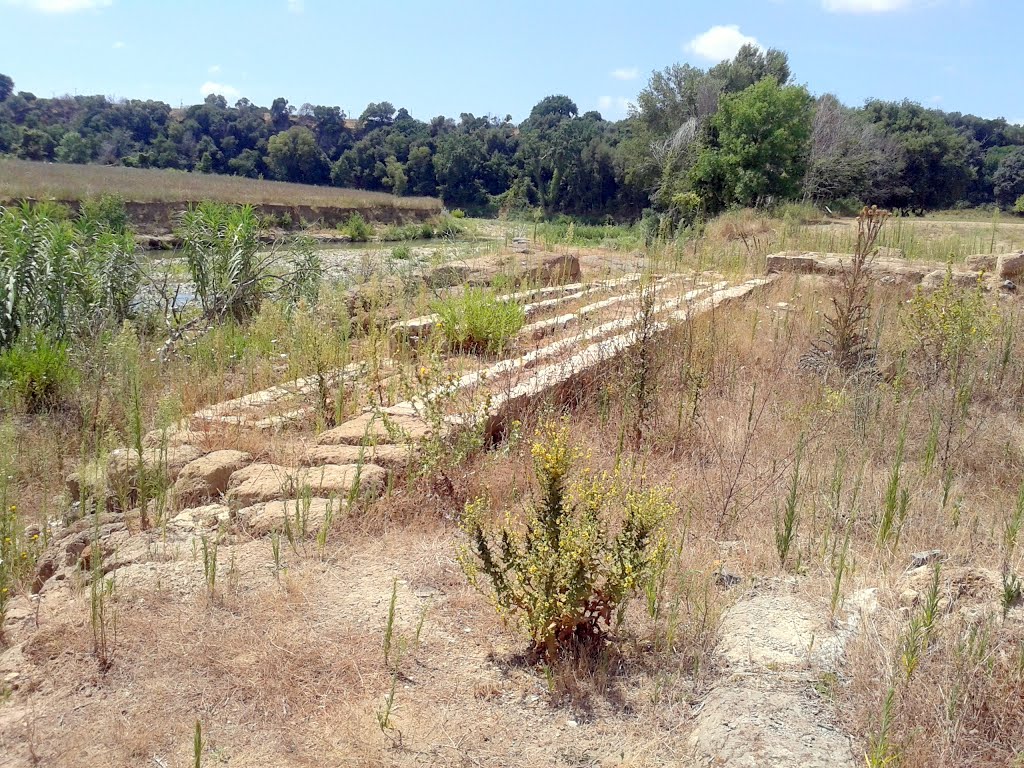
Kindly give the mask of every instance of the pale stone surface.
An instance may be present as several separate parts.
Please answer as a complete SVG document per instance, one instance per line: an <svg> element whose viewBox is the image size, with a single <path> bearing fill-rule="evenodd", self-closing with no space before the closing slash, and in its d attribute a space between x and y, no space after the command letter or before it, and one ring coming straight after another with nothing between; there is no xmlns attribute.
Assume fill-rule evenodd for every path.
<svg viewBox="0 0 1024 768"><path fill-rule="evenodd" d="M736 603L725 612L720 627L721 638L716 654L722 677L700 707L689 740L693 765L738 768L758 768L762 766L802 768L850 767L857 765L850 738L835 727L833 710L812 685L825 672L837 672L847 641L858 631L864 618L878 609L878 589L864 589L848 597L837 620L830 622L824 609L791 592L791 585L782 582Z"/></svg>
<svg viewBox="0 0 1024 768"><path fill-rule="evenodd" d="M174 494L181 503L191 503L221 495L226 491L231 475L248 464L252 459L251 455L243 451L231 450L217 450L189 462L183 467L174 486Z"/></svg>
<svg viewBox="0 0 1024 768"><path fill-rule="evenodd" d="M225 505L215 503L183 510L170 520L170 525L182 531L191 531L199 529L211 529L230 522L230 509Z"/></svg>
<svg viewBox="0 0 1024 768"><path fill-rule="evenodd" d="M319 445L310 448L301 463L306 466L318 466L326 464L375 464L390 470L405 470L415 456L415 448L409 444L381 444L373 446L339 445Z"/></svg>
<svg viewBox="0 0 1024 768"><path fill-rule="evenodd" d="M396 409L384 409L365 413L319 435L317 442L321 445L357 445L400 444L423 439L430 434L430 426L416 415L399 412L392 412Z"/></svg>
<svg viewBox="0 0 1024 768"><path fill-rule="evenodd" d="M374 464L354 465L327 465L305 468L284 467L279 465L258 463L248 466L234 473L229 480L227 497L232 506L245 507L264 502L300 497L304 495L328 497L347 498L358 481L358 495L365 497L373 497L380 494L386 484L387 470Z"/></svg>
<svg viewBox="0 0 1024 768"><path fill-rule="evenodd" d="M717 686L705 699L690 737L692 765L724 768L836 768L856 765L849 737L831 726L832 709L811 687L796 688L761 678Z"/></svg>
<svg viewBox="0 0 1024 768"><path fill-rule="evenodd" d="M999 277L1006 279L1011 279L1024 275L1024 251L1001 255L999 261Z"/></svg>
<svg viewBox="0 0 1024 768"><path fill-rule="evenodd" d="M169 446L165 449L159 447L143 448L142 455L142 465L147 472L163 470L170 482L174 482L186 464L200 457L203 453L194 446L187 444ZM111 452L108 457L107 474L109 484L116 489L125 485L133 486L139 470L139 454L133 449L120 448Z"/></svg>
<svg viewBox="0 0 1024 768"><path fill-rule="evenodd" d="M314 497L307 499L296 499L273 501L255 505L239 510L238 517L254 535L261 536L284 530L286 522L296 536L319 531L329 514L333 517L339 516L344 510L344 502L337 499Z"/></svg>

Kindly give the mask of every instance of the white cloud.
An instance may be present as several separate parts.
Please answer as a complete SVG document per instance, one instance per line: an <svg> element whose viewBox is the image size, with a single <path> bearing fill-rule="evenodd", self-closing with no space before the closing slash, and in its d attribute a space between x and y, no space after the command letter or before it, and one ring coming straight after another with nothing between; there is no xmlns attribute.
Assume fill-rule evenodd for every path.
<svg viewBox="0 0 1024 768"><path fill-rule="evenodd" d="M835 13L847 13L860 14L883 13L901 10L910 7L911 0L822 0L824 10Z"/></svg>
<svg viewBox="0 0 1024 768"><path fill-rule="evenodd" d="M626 114L630 106L630 101L624 97L600 96L598 100L598 106L601 111L613 114Z"/></svg>
<svg viewBox="0 0 1024 768"><path fill-rule="evenodd" d="M289 12L297 14L301 14L304 10L304 0L287 0L287 7Z"/></svg>
<svg viewBox="0 0 1024 768"><path fill-rule="evenodd" d="M610 74L615 79L625 81L636 79L639 74L638 68L634 67L627 68L620 68L613 70Z"/></svg>
<svg viewBox="0 0 1024 768"><path fill-rule="evenodd" d="M211 81L207 81L201 85L199 90L201 95L205 97L211 94L215 94L223 96L227 99L238 99L241 95L240 91L231 85L223 84Z"/></svg>
<svg viewBox="0 0 1024 768"><path fill-rule="evenodd" d="M716 62L732 58L742 46L748 44L761 47L756 38L742 33L737 25L716 25L694 38L685 46L685 50L707 60Z"/></svg>
<svg viewBox="0 0 1024 768"><path fill-rule="evenodd" d="M117 49L123 49L127 46L126 45L123 41L117 41L113 43L112 48Z"/></svg>
<svg viewBox="0 0 1024 768"><path fill-rule="evenodd" d="M212 75L217 74L221 71L220 65L216 64L208 67L208 73Z"/></svg>
<svg viewBox="0 0 1024 768"><path fill-rule="evenodd" d="M6 0L6 4L17 7L22 7L43 13L52 14L72 13L78 11L98 9L111 6L114 0Z"/></svg>

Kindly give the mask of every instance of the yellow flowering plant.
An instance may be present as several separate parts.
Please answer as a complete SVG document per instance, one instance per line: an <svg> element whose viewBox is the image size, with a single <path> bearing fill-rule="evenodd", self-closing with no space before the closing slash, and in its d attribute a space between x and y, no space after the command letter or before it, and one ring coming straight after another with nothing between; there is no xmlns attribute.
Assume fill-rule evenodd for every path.
<svg viewBox="0 0 1024 768"><path fill-rule="evenodd" d="M519 623L529 635L532 657L552 660L563 650L605 638L617 627L629 598L646 587L667 553L662 524L672 509L666 490L658 489L642 491L624 490L616 478L584 472L572 480L572 469L582 454L571 442L566 422L548 422L538 430L532 447L533 469L539 492L537 502L528 509L524 520L516 520L507 511L503 525L491 527L489 504L482 498L467 504L461 524L469 540L458 556L471 585L490 598L500 615Z"/></svg>

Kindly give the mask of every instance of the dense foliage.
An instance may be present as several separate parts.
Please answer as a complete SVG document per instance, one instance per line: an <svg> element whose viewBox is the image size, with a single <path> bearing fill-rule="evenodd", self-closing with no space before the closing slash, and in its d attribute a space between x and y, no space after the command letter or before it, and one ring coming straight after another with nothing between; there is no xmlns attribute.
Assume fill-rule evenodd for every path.
<svg viewBox="0 0 1024 768"><path fill-rule="evenodd" d="M785 53L746 46L733 58L707 70L677 64L652 74L626 120L608 122L597 111L580 114L576 104L564 94L543 98L524 121L462 113L457 120L440 115L424 123L388 102L372 103L356 119L335 107L306 104L297 109L280 97L267 109L242 98L230 107L222 96L209 95L203 103L177 110L160 101L112 100L102 96L66 96L48 99L17 91L11 78L0 74L0 153L31 160L168 168L441 197L447 205L475 212L533 209L591 219L634 219L650 207L669 229L733 205L769 205L788 198L824 203L865 201L904 211L990 203L1011 209L1024 193L1024 126L931 109L911 102L870 101L861 108L846 108L829 94L813 99L802 86L794 85Z"/></svg>

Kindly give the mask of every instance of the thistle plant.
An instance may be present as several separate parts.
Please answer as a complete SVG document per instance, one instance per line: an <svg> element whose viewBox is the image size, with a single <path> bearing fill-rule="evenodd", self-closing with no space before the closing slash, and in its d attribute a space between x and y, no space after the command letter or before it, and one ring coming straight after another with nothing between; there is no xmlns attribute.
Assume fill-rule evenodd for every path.
<svg viewBox="0 0 1024 768"><path fill-rule="evenodd" d="M883 226L890 215L888 211L872 206L863 208L857 219L858 231L855 253L849 264L844 264L839 274L840 288L838 295L832 298L832 310L825 318L825 338L823 342L815 345L813 356L825 359L845 372L852 372L873 358L873 351L869 336L870 298L869 294L870 278L870 268L874 255L874 245Z"/></svg>
<svg viewBox="0 0 1024 768"><path fill-rule="evenodd" d="M519 623L529 636L532 658L553 661L564 650L582 647L613 632L629 599L647 586L667 551L662 525L672 508L664 490L623 491L615 480L583 472L574 482L569 478L581 452L571 444L566 423L550 422L539 428L531 451L539 497L520 522L507 513L504 524L492 530L487 524L488 504L481 498L467 505L461 524L470 541L458 558L471 584L490 598L500 614Z"/></svg>

